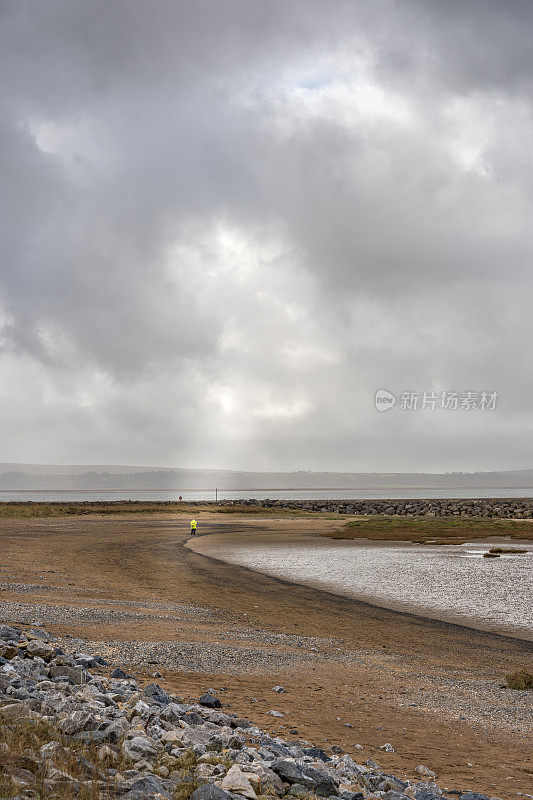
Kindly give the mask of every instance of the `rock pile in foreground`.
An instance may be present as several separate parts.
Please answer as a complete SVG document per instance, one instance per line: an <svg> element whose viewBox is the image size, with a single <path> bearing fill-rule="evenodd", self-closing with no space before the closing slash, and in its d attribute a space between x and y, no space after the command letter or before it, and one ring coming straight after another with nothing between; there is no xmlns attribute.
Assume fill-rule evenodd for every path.
<svg viewBox="0 0 533 800"><path fill-rule="evenodd" d="M184 703L154 683L143 688L120 668L113 669L109 678L91 674L91 669L108 665L103 657L63 652L44 629L26 632L0 624L0 796L18 798L104 798L176 800L227 800L323 797L356 800L379 797L388 800L443 800L444 793L434 781L435 774L421 764L415 770L422 780L411 782L387 773L370 759L360 765L338 747L339 754L330 755L306 741L272 738L253 723L221 710L220 700L212 694L203 695L196 704ZM489 800L485 795L468 792L452 792L460 800Z"/></svg>

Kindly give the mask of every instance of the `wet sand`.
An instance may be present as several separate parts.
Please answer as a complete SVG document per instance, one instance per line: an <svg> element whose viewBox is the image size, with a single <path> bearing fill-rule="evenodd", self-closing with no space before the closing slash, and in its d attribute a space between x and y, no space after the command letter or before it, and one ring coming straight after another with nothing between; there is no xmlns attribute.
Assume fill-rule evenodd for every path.
<svg viewBox="0 0 533 800"><path fill-rule="evenodd" d="M83 638L80 648L107 653L148 680L159 669L159 682L181 693L197 696L202 687L229 688L220 695L233 710L285 735L291 730L326 747L336 742L353 754L356 743L364 747L363 759L372 756L383 766L412 777L414 766L422 762L439 773L441 786L466 790L474 787L491 796L509 798L527 789L532 775L527 741L531 731L531 694L498 689L504 674L531 665L531 646L524 642L383 609L225 564L184 547L188 537L188 521L178 514L0 520L0 616L7 622L45 623L57 636L70 633ZM337 519L287 517L272 519L201 512L198 517L202 533L253 536L271 534L290 536L314 535L338 527ZM387 754L373 748L390 741L397 752ZM286 714L278 720L267 715L272 708ZM284 695L270 691L277 683L286 687Z"/></svg>
<svg viewBox="0 0 533 800"><path fill-rule="evenodd" d="M321 536L262 534L241 534L212 534L191 539L187 546L197 552L227 563L248 568L288 582L301 584L404 613L413 614L526 640L533 642L533 608L530 601L532 581L533 545L527 541L522 542L519 553L502 555L496 559L484 559L483 554L493 547L510 548L511 540L494 537L467 545L450 544L436 547L418 543L362 539L342 540Z"/></svg>

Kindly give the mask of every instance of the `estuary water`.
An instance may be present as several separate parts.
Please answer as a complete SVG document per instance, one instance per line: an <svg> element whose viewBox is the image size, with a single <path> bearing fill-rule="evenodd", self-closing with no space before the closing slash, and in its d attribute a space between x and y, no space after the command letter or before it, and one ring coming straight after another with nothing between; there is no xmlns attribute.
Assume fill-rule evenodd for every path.
<svg viewBox="0 0 533 800"><path fill-rule="evenodd" d="M215 498L232 500L245 499L318 500L385 499L476 498L516 498L533 496L533 487L494 487L440 488L408 487L402 488L380 487L374 488L336 490L332 489L236 490L191 490L178 488L174 491L160 490L26 490L0 491L0 501L21 502L110 502L124 500L148 502L153 501L177 501L181 494L183 501L214 501Z"/></svg>
<svg viewBox="0 0 533 800"><path fill-rule="evenodd" d="M244 566L295 583L305 584L388 608L526 639L533 640L533 544L514 541L499 542L499 546L520 548L528 552L491 559L482 556L495 542L443 546L373 542L365 540L356 542L311 538L283 541L281 537L254 537L253 541L223 536L205 536L191 544L194 550L237 565Z"/></svg>

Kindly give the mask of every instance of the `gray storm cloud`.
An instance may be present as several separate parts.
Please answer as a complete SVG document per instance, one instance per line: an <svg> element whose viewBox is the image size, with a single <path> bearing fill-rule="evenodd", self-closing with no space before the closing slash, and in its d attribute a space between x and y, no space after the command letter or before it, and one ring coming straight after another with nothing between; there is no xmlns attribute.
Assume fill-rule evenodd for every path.
<svg viewBox="0 0 533 800"><path fill-rule="evenodd" d="M0 236L0 413L4 461L142 464L263 469L415 470L530 468L532 375L531 363L533 63L531 2L342 2L335 0L168 2L11 2L0 2ZM374 411L374 392L381 387L393 391L498 391L496 411Z"/></svg>

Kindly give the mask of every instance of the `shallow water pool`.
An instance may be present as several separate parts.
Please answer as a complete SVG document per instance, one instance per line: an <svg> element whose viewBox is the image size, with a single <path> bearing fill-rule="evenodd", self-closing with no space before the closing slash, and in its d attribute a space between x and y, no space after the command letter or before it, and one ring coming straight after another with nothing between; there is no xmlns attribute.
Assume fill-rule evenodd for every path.
<svg viewBox="0 0 533 800"><path fill-rule="evenodd" d="M205 541L198 549L211 556L293 582L309 585L393 609L533 640L533 544L504 544L526 550L525 554L504 555L493 559L484 558L483 554L494 544L473 543L443 546L315 539L280 541L281 537L251 542L231 540L225 542L224 537L208 537L211 541Z"/></svg>

